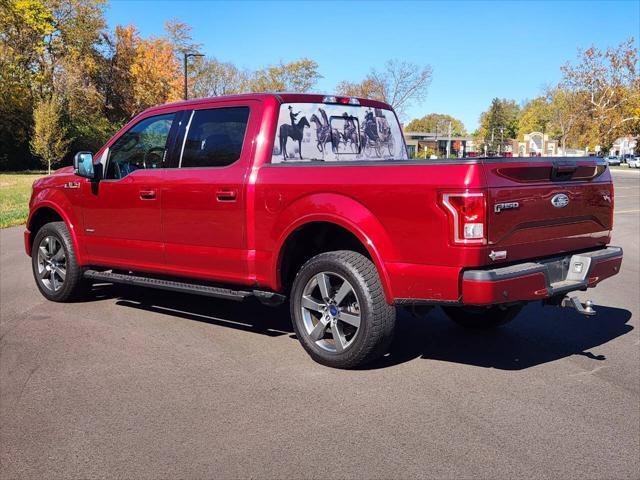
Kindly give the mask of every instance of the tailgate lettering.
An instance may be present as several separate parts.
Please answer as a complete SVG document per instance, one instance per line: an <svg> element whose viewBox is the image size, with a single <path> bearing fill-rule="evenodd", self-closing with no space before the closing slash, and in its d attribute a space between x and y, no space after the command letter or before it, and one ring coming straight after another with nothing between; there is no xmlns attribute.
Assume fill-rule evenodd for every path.
<svg viewBox="0 0 640 480"><path fill-rule="evenodd" d="M501 212L503 210L511 209L515 209L519 208L519 202L507 202L505 203L498 203L494 205L494 212L497 213Z"/></svg>

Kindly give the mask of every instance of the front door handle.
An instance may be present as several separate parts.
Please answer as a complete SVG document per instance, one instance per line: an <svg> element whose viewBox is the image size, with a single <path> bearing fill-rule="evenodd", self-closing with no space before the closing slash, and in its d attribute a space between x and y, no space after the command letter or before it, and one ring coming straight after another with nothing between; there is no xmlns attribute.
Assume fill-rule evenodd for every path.
<svg viewBox="0 0 640 480"><path fill-rule="evenodd" d="M234 189L221 189L216 191L216 197L219 202L231 202L236 201L238 193L238 191Z"/></svg>
<svg viewBox="0 0 640 480"><path fill-rule="evenodd" d="M145 200L152 200L156 199L156 191L154 190L142 190L138 193L140 194L140 199Z"/></svg>

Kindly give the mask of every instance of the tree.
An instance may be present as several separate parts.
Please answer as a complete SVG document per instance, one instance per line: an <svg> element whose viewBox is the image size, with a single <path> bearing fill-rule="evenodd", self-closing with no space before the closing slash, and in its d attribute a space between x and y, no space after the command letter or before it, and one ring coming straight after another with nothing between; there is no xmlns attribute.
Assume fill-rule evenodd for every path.
<svg viewBox="0 0 640 480"><path fill-rule="evenodd" d="M49 174L51 173L51 165L61 160L66 153L69 142L67 138L67 130L62 121L62 110L59 100L54 97L39 102L34 109L34 128L30 144L33 154L39 157L44 165L46 166Z"/></svg>
<svg viewBox="0 0 640 480"><path fill-rule="evenodd" d="M452 131L452 135L457 136L466 136L467 132L463 123L458 119L446 114L432 113L418 119L414 119L404 127L404 131L423 132L448 132L448 125L451 121Z"/></svg>
<svg viewBox="0 0 640 480"><path fill-rule="evenodd" d="M175 18L165 22L165 30L167 34L167 39L173 47L175 55L177 56L180 61L183 53L192 53L197 52L202 48L202 44L196 43L193 41L191 33L192 27L178 19Z"/></svg>
<svg viewBox="0 0 640 480"><path fill-rule="evenodd" d="M213 58L211 59L205 59L195 68L193 84L191 91L195 98L211 97L242 93L249 90L249 85L250 73L239 69L233 64L229 62L221 62Z"/></svg>
<svg viewBox="0 0 640 480"><path fill-rule="evenodd" d="M29 138L33 120L34 92L34 85L41 81L38 69L39 59L44 50L43 38L54 30L54 18L41 0L23 0L19 2L12 0L0 0L0 169L16 169L37 166L37 163L30 163L31 158L29 144Z"/></svg>
<svg viewBox="0 0 640 480"><path fill-rule="evenodd" d="M584 96L577 93L563 89L560 87L555 87L547 92L549 119L556 138L560 140L563 153L566 155L567 143L581 114L581 107L585 102Z"/></svg>
<svg viewBox="0 0 640 480"><path fill-rule="evenodd" d="M248 90L255 92L273 92L286 91L307 92L311 90L322 76L318 73L318 65L315 61L305 58L303 58L286 64L282 62L276 65L267 67L257 71L252 74L248 82Z"/></svg>
<svg viewBox="0 0 640 480"><path fill-rule="evenodd" d="M616 137L633 132L637 128L640 115L634 105L637 105L640 88L640 78L638 72L638 52L632 37L617 46L601 50L593 46L585 50L579 49L578 54L578 64L567 63L561 68L563 75L561 87L575 94L584 94L583 114L581 124L579 125L581 140L590 145L599 144L606 149L612 145Z"/></svg>
<svg viewBox="0 0 640 480"><path fill-rule="evenodd" d="M399 115L403 116L409 106L415 102L421 103L426 96L432 77L432 68L428 65L422 67L405 61L388 60L381 71L373 69L361 83L353 83L344 81L338 84L336 88L338 94L348 96L356 96L375 99L390 104Z"/></svg>
<svg viewBox="0 0 640 480"><path fill-rule="evenodd" d="M519 124L520 108L514 100L494 98L489 109L481 114L480 119L480 127L474 133L475 141L480 145L490 152L504 151L505 146L509 140L517 138Z"/></svg>
<svg viewBox="0 0 640 480"><path fill-rule="evenodd" d="M526 134L534 132L542 132L550 134L549 125L551 122L551 108L549 99L545 96L541 96L525 103L518 121L518 127L517 138L521 139Z"/></svg>
<svg viewBox="0 0 640 480"><path fill-rule="evenodd" d="M354 83L346 81L343 81L338 84L335 91L340 95L351 97L358 97L372 99L381 101L385 101L385 94L383 85L379 83L375 78L368 77L359 83Z"/></svg>
<svg viewBox="0 0 640 480"><path fill-rule="evenodd" d="M111 120L116 121L129 118L137 112L134 89L134 82L132 74L132 67L136 61L139 38L138 30L132 25L125 26L117 25L113 35L107 36L107 42L109 46L109 58L105 67L105 78L103 83L105 87L106 114Z"/></svg>
<svg viewBox="0 0 640 480"><path fill-rule="evenodd" d="M141 111L149 107L172 101L177 101L181 99L182 79L182 72L179 63L174 54L173 46L165 38L153 38L146 39L139 38L136 47L136 56L131 68L131 73L133 85L134 111Z"/></svg>

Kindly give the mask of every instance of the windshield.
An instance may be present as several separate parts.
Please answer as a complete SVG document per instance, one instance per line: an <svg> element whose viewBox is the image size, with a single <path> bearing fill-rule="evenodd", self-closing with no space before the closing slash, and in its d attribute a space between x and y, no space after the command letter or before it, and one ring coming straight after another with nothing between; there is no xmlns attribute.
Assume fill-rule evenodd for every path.
<svg viewBox="0 0 640 480"><path fill-rule="evenodd" d="M341 161L407 159L406 148L399 124L392 110L351 105L312 103L286 103L281 105L272 155L272 163L279 163L285 161Z"/></svg>

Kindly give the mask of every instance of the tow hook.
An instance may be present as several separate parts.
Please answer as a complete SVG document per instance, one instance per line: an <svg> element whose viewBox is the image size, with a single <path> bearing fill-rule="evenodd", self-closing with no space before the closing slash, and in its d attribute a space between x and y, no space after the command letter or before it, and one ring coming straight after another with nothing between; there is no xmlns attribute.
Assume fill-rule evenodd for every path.
<svg viewBox="0 0 640 480"><path fill-rule="evenodd" d="M579 298L574 296L572 297L564 297L559 305L562 307L568 307L573 308L579 313L583 315L591 316L597 314L593 307L593 303L591 300L587 300L584 304L580 302Z"/></svg>

